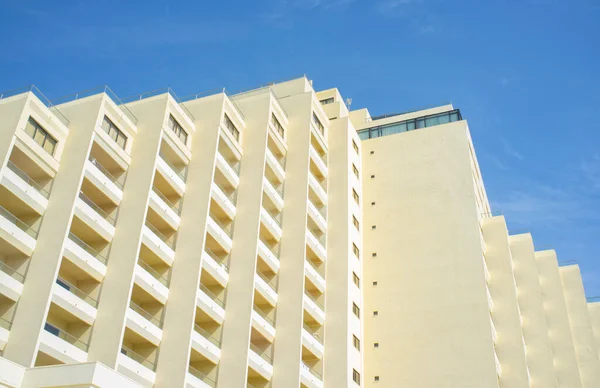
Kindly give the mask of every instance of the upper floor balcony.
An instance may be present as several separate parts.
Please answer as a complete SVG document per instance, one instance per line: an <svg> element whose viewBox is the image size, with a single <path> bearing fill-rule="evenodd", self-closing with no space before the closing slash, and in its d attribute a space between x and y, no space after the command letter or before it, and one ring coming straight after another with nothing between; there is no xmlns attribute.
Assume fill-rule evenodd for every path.
<svg viewBox="0 0 600 388"><path fill-rule="evenodd" d="M79 287L72 283L76 281L70 282L65 279L67 274L79 272L72 268L69 264L61 265L62 277L60 271L53 287L52 301L58 306L91 326L96 318L97 312L98 300L100 287L98 283L84 279L78 283L83 284ZM86 288L82 291L81 287Z"/></svg>
<svg viewBox="0 0 600 388"><path fill-rule="evenodd" d="M318 209L316 207L309 199L307 202L308 217L309 215L308 224L308 228L316 232L315 234L322 234L326 233L327 229L326 212L326 208Z"/></svg>
<svg viewBox="0 0 600 388"><path fill-rule="evenodd" d="M164 320L164 305L150 297L140 297L139 295L145 293L140 291L135 290L138 286L134 284L134 295L132 295L126 315L126 325L129 330L153 346L158 346L162 340L162 328Z"/></svg>
<svg viewBox="0 0 600 388"><path fill-rule="evenodd" d="M22 256L13 256L13 258L5 257L0 257L0 294L15 302L18 300L23 291L23 284L25 280L30 260L28 257Z"/></svg>
<svg viewBox="0 0 600 388"><path fill-rule="evenodd" d="M270 277L259 270L257 270L255 277L255 303L260 305L267 304L274 308L277 303L278 299L277 288L278 290L278 276L273 274Z"/></svg>
<svg viewBox="0 0 600 388"><path fill-rule="evenodd" d="M310 164L310 170L317 178L322 179L326 178L328 174L327 160L325 155L320 154L312 145L309 146Z"/></svg>
<svg viewBox="0 0 600 388"><path fill-rule="evenodd" d="M326 206L328 201L327 197L326 182L325 180L319 182L312 173L309 173L309 200L317 206L321 207Z"/></svg>
<svg viewBox="0 0 600 388"><path fill-rule="evenodd" d="M91 277L100 283L106 274L106 267L108 260L108 256L110 249L110 245L104 241L85 242L75 234L71 232L65 242L63 257L74 265L87 273ZM94 243L94 246L89 245Z"/></svg>
<svg viewBox="0 0 600 388"><path fill-rule="evenodd" d="M201 282L197 293L196 303L199 308L216 322L222 324L225 317L225 295L224 291L217 295L216 293Z"/></svg>
<svg viewBox="0 0 600 388"><path fill-rule="evenodd" d="M109 191L121 198L127 176L127 172L130 164L130 157L127 155L123 155L114 151L115 147L110 145L100 137L95 137L86 164L86 169L90 169L89 177L94 176L97 181Z"/></svg>
<svg viewBox="0 0 600 388"><path fill-rule="evenodd" d="M49 309L45 326L40 339L39 352L43 353L63 363L74 363L85 362L87 359L87 354L92 328L91 324L83 320L77 315L73 314L73 311L68 304L61 303L55 296L57 288L63 288L57 284L55 284L52 302Z"/></svg>
<svg viewBox="0 0 600 388"><path fill-rule="evenodd" d="M264 207L271 212L276 213L282 212L284 204L283 194L283 190L284 186L282 184L277 188L272 185L265 176L263 179L263 200L262 202Z"/></svg>
<svg viewBox="0 0 600 388"><path fill-rule="evenodd" d="M213 278L218 283L223 287L227 285L229 278L228 268L230 255L222 251L220 254L212 251L209 247L206 247L202 255L202 271L205 272Z"/></svg>
<svg viewBox="0 0 600 388"><path fill-rule="evenodd" d="M115 232L116 219L118 215L118 208L111 204L98 204L92 199L82 192L80 192L75 203L74 220L73 218L72 229L76 231L78 235L89 236L91 240L101 239L108 242L112 240Z"/></svg>
<svg viewBox="0 0 600 388"><path fill-rule="evenodd" d="M274 186L277 186L283 182L285 178L285 159L278 160L268 148L266 151L266 164L265 175Z"/></svg>
<svg viewBox="0 0 600 388"><path fill-rule="evenodd" d="M323 338L321 334L323 327L318 325L310 326L305 323L302 330L302 347L303 355L306 357L321 359L324 357L324 351Z"/></svg>
<svg viewBox="0 0 600 388"><path fill-rule="evenodd" d="M185 183L187 179L188 169L188 165L182 163L176 164L165 155L161 153L157 159L156 166L157 175L155 175L154 182L155 187L162 193L169 197L173 196L182 197L185 191Z"/></svg>
<svg viewBox="0 0 600 388"><path fill-rule="evenodd" d="M308 258L314 261L324 262L326 259L326 236L327 235L323 234L317 237L314 232L307 228L306 237L306 244L308 248L307 252Z"/></svg>
<svg viewBox="0 0 600 388"><path fill-rule="evenodd" d="M300 375L301 379L301 388L322 388L324 387L322 374L316 370L317 369L308 365L303 361L301 361Z"/></svg>
<svg viewBox="0 0 600 388"><path fill-rule="evenodd" d="M272 241L269 241L261 237L258 242L258 256L261 261L273 272L277 273L279 271L280 265L279 257L280 253L280 244Z"/></svg>
<svg viewBox="0 0 600 388"><path fill-rule="evenodd" d="M25 205L38 214L42 215L47 207L49 195L52 188L53 180L45 184L40 183L31 177L23 170L9 159L6 166L0 176L0 182L2 186L2 191L9 191L5 195L10 195L15 197Z"/></svg>
<svg viewBox="0 0 600 388"><path fill-rule="evenodd" d="M325 318L324 303L318 299L323 299L323 297L317 297L313 295L309 292L305 290L303 302L304 310L308 314L305 314L305 320L310 319L307 323L311 324L315 323L321 325L323 325Z"/></svg>
<svg viewBox="0 0 600 388"><path fill-rule="evenodd" d="M211 362L216 365L220 361L221 352L220 348L221 342L220 338L204 329L199 325L195 323L192 335L192 349Z"/></svg>
<svg viewBox="0 0 600 388"><path fill-rule="evenodd" d="M275 336L275 309L267 304L257 305L255 303L251 317L252 325L253 329L256 330L256 334L260 336L263 340L273 343Z"/></svg>
<svg viewBox="0 0 600 388"><path fill-rule="evenodd" d="M239 184L240 162L236 160L230 161L223 156L220 152L217 152L216 157L216 166L214 180L218 185L226 191L232 191L238 188Z"/></svg>
<svg viewBox="0 0 600 388"><path fill-rule="evenodd" d="M281 224L282 222L282 213L272 214L263 207L261 207L260 215L261 227L260 233L264 239L277 242L280 241L283 233Z"/></svg>
<svg viewBox="0 0 600 388"><path fill-rule="evenodd" d="M177 238L177 233L173 233L169 235L165 235L165 230L159 230L150 222L146 221L142 231L142 243L144 248L146 248L145 252L149 259L153 257L157 258L164 262L168 266L172 266L175 256L175 250Z"/></svg>
<svg viewBox="0 0 600 388"><path fill-rule="evenodd" d="M152 265L139 258L134 271L135 275L134 280L135 284L162 304L166 304L168 298L170 281L171 268L163 264L165 263L159 263Z"/></svg>
<svg viewBox="0 0 600 388"><path fill-rule="evenodd" d="M219 212L215 207L211 206L211 210L208 218L207 219L207 234L212 238L207 240L207 246L214 251L224 251L228 253L231 251L233 243L232 237L234 225L233 220L228 218L223 212Z"/></svg>
<svg viewBox="0 0 600 388"><path fill-rule="evenodd" d="M190 365L188 368L188 373L186 377L186 388L212 388L216 387L216 380L212 378L207 374L197 369Z"/></svg>
<svg viewBox="0 0 600 388"><path fill-rule="evenodd" d="M248 386L265 386L272 379L273 373L273 349L270 344L264 345L262 343L256 344L251 342L249 347L250 347L248 355Z"/></svg>
<svg viewBox="0 0 600 388"><path fill-rule="evenodd" d="M41 224L41 220L39 216L31 217L30 214L19 215L15 214L19 210L19 206L12 206L11 203L4 203L3 199L8 199L5 195L0 200L0 244L1 254L8 256L18 254L23 254L27 256L31 256L35 248L37 238ZM11 206L12 212L6 207Z"/></svg>
<svg viewBox="0 0 600 388"><path fill-rule="evenodd" d="M219 213L220 217L225 218L232 221L235 216L236 212L237 194L237 190L224 191L226 190L219 187L217 183L213 182L211 186L211 206L215 211Z"/></svg>
<svg viewBox="0 0 600 388"><path fill-rule="evenodd" d="M325 282L324 265L317 266L314 263L307 259L305 262L305 277L306 281L305 284L308 289L315 292L323 293L325 290Z"/></svg>
<svg viewBox="0 0 600 388"><path fill-rule="evenodd" d="M158 355L158 347L144 338L137 335L128 327L126 327L120 352L117 362L117 371L145 386L153 385L156 380L156 370Z"/></svg>

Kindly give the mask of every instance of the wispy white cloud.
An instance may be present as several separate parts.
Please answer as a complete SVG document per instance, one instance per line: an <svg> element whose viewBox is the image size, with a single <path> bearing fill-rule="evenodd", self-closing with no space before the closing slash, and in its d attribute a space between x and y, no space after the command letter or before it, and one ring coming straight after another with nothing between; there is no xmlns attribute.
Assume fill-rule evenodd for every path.
<svg viewBox="0 0 600 388"><path fill-rule="evenodd" d="M382 14L386 16L390 16L392 14L404 13L406 7L410 4L416 0L385 0L377 3L376 7L378 11Z"/></svg>
<svg viewBox="0 0 600 388"><path fill-rule="evenodd" d="M517 151L507 139L502 137L501 136L500 141L503 147L505 154L511 157L520 161L521 161L525 160L521 153Z"/></svg>

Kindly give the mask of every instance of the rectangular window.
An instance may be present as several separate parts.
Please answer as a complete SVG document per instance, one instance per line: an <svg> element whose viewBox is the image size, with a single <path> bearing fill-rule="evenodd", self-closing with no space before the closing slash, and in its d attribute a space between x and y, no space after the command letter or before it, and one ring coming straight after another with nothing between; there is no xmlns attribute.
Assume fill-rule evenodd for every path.
<svg viewBox="0 0 600 388"><path fill-rule="evenodd" d="M224 116L224 120L226 128L228 129L233 136L236 141L239 141L239 138L240 132L228 116L226 113Z"/></svg>
<svg viewBox="0 0 600 388"><path fill-rule="evenodd" d="M324 135L324 127L321 122L318 118L316 114L313 112L312 118L313 122L319 131Z"/></svg>
<svg viewBox="0 0 600 388"><path fill-rule="evenodd" d="M359 148L356 142L353 139L352 144L353 142L353 147L356 153L359 154Z"/></svg>
<svg viewBox="0 0 600 388"><path fill-rule="evenodd" d="M353 252L357 258L361 257L359 256L360 252L358 246L357 248L356 244L353 244Z"/></svg>
<svg viewBox="0 0 600 388"><path fill-rule="evenodd" d="M360 385L360 373L354 369L353 370L353 380L356 384Z"/></svg>
<svg viewBox="0 0 600 388"><path fill-rule="evenodd" d="M29 134L33 139L37 143L47 152L51 155L54 154L57 142L40 124L31 117L29 117L28 121L25 128L25 132Z"/></svg>
<svg viewBox="0 0 600 388"><path fill-rule="evenodd" d="M188 135L187 133L182 127L175 119L171 114L168 121L168 126L183 143L187 146L187 141Z"/></svg>
<svg viewBox="0 0 600 388"><path fill-rule="evenodd" d="M352 192L353 198L358 205L359 203L359 196L357 192L353 188L353 194Z"/></svg>
<svg viewBox="0 0 600 388"><path fill-rule="evenodd" d="M127 138L121 130L105 115L102 122L102 127L109 136L112 139L123 149L125 149Z"/></svg>
<svg viewBox="0 0 600 388"><path fill-rule="evenodd" d="M360 230L359 227L359 222L355 216L353 216L353 223L356 229L359 230Z"/></svg>
<svg viewBox="0 0 600 388"><path fill-rule="evenodd" d="M59 336L60 331L61 330L56 327L48 323L45 323L45 330L56 336Z"/></svg>
<svg viewBox="0 0 600 388"><path fill-rule="evenodd" d="M271 119L272 123L279 134L283 139L284 137L284 128L276 117L275 114L272 113Z"/></svg>
<svg viewBox="0 0 600 388"><path fill-rule="evenodd" d="M360 351L360 342L359 338L354 335L353 336L353 345L356 349Z"/></svg>
<svg viewBox="0 0 600 388"><path fill-rule="evenodd" d="M356 166L353 164L352 166L354 175L355 175L358 180L359 178L359 172Z"/></svg>
<svg viewBox="0 0 600 388"><path fill-rule="evenodd" d="M353 272L353 281L355 285L359 288L360 288L360 278L356 275L357 274Z"/></svg>
<svg viewBox="0 0 600 388"><path fill-rule="evenodd" d="M359 318L360 320L360 308L354 303L353 302L353 306L352 310L355 316Z"/></svg>
<svg viewBox="0 0 600 388"><path fill-rule="evenodd" d="M334 102L334 99L335 98L331 97L326 99L320 100L320 102L322 105L326 105Z"/></svg>

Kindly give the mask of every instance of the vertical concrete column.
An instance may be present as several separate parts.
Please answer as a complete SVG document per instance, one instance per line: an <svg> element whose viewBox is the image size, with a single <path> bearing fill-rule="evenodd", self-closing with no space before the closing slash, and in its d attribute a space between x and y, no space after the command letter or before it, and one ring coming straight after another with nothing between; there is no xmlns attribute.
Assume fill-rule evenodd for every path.
<svg viewBox="0 0 600 388"><path fill-rule="evenodd" d="M195 121L196 131L192 139L192 154L186 186L186 192L181 215L181 224L178 234L178 246L172 270L170 286L163 328L163 337L157 363L157 388L184 387L187 374L197 295L202 267L202 255L204 246L211 191L219 133L219 121L221 116L223 99L219 99L208 105L213 111L195 108L194 103L186 105L194 115L203 119Z"/></svg>
<svg viewBox="0 0 600 388"><path fill-rule="evenodd" d="M515 265L515 278L518 290L518 301L523 320L523 331L527 352L527 363L530 371L532 388L544 388L557 386L557 380L553 360L552 350L548 334L548 328L543 303L542 293L535 256L533 242L530 234L522 234L509 237L510 249Z"/></svg>
<svg viewBox="0 0 600 388"><path fill-rule="evenodd" d="M129 107L139 119L138 132L133 142L131 157L132 162L128 169L124 195L119 207L119 215L107 265L107 272L100 297L97 316L92 333L88 357L88 361L99 361L111 368L116 368L124 334L126 315L129 305L134 277L134 272L139 254L142 231L149 200L149 194L152 187L162 135L162 124L166 110L166 96L150 101L142 101L138 105Z"/></svg>
<svg viewBox="0 0 600 388"><path fill-rule="evenodd" d="M16 311L9 340L4 351L5 358L27 367L34 365L39 345L40 334L43 329L51 301L53 287L62 257L64 242L70 228L75 204L83 178L85 165L92 143L95 117L91 114L91 120L77 120L71 121L70 129L62 155L58 172L55 178L47 209L44 214L37 239L36 248L32 256L24 286ZM90 103L85 107L91 111L98 111L102 100L98 99L95 103Z"/></svg>
<svg viewBox="0 0 600 388"><path fill-rule="evenodd" d="M498 358L502 367L502 373L500 377L500 387L505 388L530 388L520 314L517 298L517 289L513 272L513 264L509 244L507 227L504 216L483 219L482 227L486 248L485 257L490 275L488 286L494 303L493 320L498 336L495 345Z"/></svg>
<svg viewBox="0 0 600 388"><path fill-rule="evenodd" d="M561 267L559 271L563 288L570 325L583 388L600 387L600 363L593 330L589 314L579 266L575 265Z"/></svg>
<svg viewBox="0 0 600 388"><path fill-rule="evenodd" d="M588 304L588 310L590 317L590 319L594 333L596 341L596 346L598 351L598 355L600 359L600 302L593 302Z"/></svg>
<svg viewBox="0 0 600 388"><path fill-rule="evenodd" d="M306 245L307 217L310 129L312 95L310 92L285 98L280 100L288 114L289 124L287 141L288 149L286 168L284 217L284 231L282 240L281 263L279 274L279 297L276 318L276 330L274 362L273 388L285 388L300 385L300 368L302 349L301 337L303 322L304 273L306 262Z"/></svg>
<svg viewBox="0 0 600 388"><path fill-rule="evenodd" d="M545 313L548 327L549 338L552 348L555 368L559 387L582 387L567 311L559 270L556 254L555 250L546 250L544 251L535 252L535 256L537 263Z"/></svg>
<svg viewBox="0 0 600 388"><path fill-rule="evenodd" d="M219 386L228 387L245 387L247 383L247 365L251 326L251 315L253 310L254 284L258 244L258 235L260 224L260 212L262 201L262 181L264 177L269 105L269 93L252 99L251 105L244 100L236 100L237 105L241 108L245 116L246 127L242 136L242 145L244 153L240 174L240 182L238 193L236 219L233 236L233 248L231 253L226 312L226 319L223 326L222 354L218 376Z"/></svg>
<svg viewBox="0 0 600 388"><path fill-rule="evenodd" d="M20 126L20 121L24 108L29 96L32 93L26 93L21 95L6 99L0 100L0 117L3 117L0 121L0 171L5 165L5 163L9 156L14 142L13 138L16 130L21 130Z"/></svg>

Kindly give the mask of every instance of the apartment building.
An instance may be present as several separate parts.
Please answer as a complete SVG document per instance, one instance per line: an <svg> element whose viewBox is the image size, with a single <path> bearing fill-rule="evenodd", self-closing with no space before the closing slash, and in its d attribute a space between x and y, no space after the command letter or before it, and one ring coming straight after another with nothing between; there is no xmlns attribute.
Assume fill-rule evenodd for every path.
<svg viewBox="0 0 600 388"><path fill-rule="evenodd" d="M306 76L231 95L223 90L179 98L170 88L120 99L106 86L49 102L36 87L1 94L0 112L0 385L11 387L302 387L596 387L600 382L600 303L587 303L578 266L559 266L555 251L536 251L530 234L509 236L504 217L492 215L466 121L452 105L373 118L366 109L349 111L337 88L316 92Z"/></svg>

